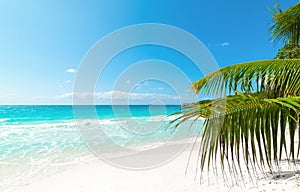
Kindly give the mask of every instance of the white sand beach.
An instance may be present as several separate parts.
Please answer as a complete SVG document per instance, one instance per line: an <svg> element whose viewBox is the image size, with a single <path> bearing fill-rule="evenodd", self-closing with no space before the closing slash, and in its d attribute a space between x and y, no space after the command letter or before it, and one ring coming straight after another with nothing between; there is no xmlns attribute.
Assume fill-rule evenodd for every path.
<svg viewBox="0 0 300 192"><path fill-rule="evenodd" d="M41 179L20 188L16 192L63 192L67 191L78 192L130 192L138 192L142 191L149 192L165 191L180 192L209 191L299 191L300 183L299 175L293 172L293 166L283 165L282 176L260 175L252 182L245 172L244 177L244 182L237 182L238 184L231 185L223 180L221 172L217 177L211 170L209 174L204 173L200 184L199 173L195 180L195 176L197 157L197 151L193 151L191 160L185 175L185 171L191 149L190 146L174 160L159 167L152 169L135 171L118 168L108 164L97 158L90 161L64 171L53 176Z"/></svg>

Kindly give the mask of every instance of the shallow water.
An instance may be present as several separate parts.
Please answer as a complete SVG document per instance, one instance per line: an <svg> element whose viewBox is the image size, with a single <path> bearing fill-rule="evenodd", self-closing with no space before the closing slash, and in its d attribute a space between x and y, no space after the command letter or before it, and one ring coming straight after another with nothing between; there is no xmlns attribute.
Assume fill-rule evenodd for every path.
<svg viewBox="0 0 300 192"><path fill-rule="evenodd" d="M158 146L173 138L174 132L178 131L171 128L166 129L169 122L173 117L166 116L179 110L181 106L145 106L77 106L75 113L72 106L0 106L0 191L10 191L16 188L27 184L43 176L47 176L88 160L93 157L92 153L88 150L87 145L90 143L85 143L81 136L85 135L85 131L94 127L101 128L102 134L98 140L102 147L109 147L110 143L115 143L120 146L136 150L144 150ZM182 131L181 135L183 139L190 135Z"/></svg>

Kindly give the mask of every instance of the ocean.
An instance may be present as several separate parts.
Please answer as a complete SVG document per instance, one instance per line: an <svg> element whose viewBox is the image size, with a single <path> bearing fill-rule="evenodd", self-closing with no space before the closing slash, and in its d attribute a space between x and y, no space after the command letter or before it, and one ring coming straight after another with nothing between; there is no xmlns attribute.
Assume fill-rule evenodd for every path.
<svg viewBox="0 0 300 192"><path fill-rule="evenodd" d="M73 107L69 105L33 106L27 105L11 106L0 106L0 191L11 191L19 187L35 181L43 176L48 176L72 166L89 160L95 157L86 145L88 144L83 138L81 133L90 127L95 123L101 127L105 133L101 139L101 146L108 146L111 141L120 146L130 148L136 150L147 149L155 147L171 138L179 130L168 126L170 121L173 117L169 115L180 110L180 106L176 105L169 105L165 106L151 105L113 106L108 105L90 106L76 106L76 112L73 111ZM188 135L185 131L181 133L183 139ZM117 154L115 151L112 156Z"/></svg>

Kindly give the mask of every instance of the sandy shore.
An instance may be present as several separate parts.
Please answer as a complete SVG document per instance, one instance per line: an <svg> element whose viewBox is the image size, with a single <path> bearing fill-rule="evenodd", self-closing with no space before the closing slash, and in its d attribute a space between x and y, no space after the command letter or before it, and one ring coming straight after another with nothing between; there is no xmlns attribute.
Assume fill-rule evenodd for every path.
<svg viewBox="0 0 300 192"><path fill-rule="evenodd" d="M47 178L44 178L34 183L29 184L17 190L19 192L63 192L67 191L78 192L134 192L147 191L145 192L168 191L176 192L213 191L299 191L300 183L299 175L292 173L293 168L283 164L283 172L281 176L267 175L268 176L259 175L252 182L246 175L243 182L237 182L237 184L231 185L225 182L221 173L217 176L212 173L204 173L200 184L199 173L195 180L195 173L197 158L197 153L193 152L192 158L185 174L188 158L191 148L187 148L183 153L169 163L153 169L135 171L118 168L108 164L97 158L79 165Z"/></svg>

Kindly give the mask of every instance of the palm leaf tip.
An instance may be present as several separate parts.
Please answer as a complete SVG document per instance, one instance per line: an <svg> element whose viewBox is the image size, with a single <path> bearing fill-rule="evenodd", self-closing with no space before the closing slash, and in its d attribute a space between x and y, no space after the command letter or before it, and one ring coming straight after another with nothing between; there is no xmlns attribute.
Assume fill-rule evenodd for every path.
<svg viewBox="0 0 300 192"><path fill-rule="evenodd" d="M225 89L226 97L202 101L193 104L187 105L185 110L177 121L186 120L194 117L206 119L203 126L203 132L200 144L200 166L203 171L205 166L209 167L218 164L213 161L219 153L222 171L226 165L231 171L238 174L238 170L242 168L242 162L244 162L248 170L257 168L262 169L267 168L271 171L280 165L280 160L284 158L294 161L299 154L299 145L295 144L295 139L300 140L300 134L296 132L299 125L300 103L300 60L268 60L264 61L249 62L222 68L219 72L210 74L196 82L194 82L192 86L196 92L201 92L219 94L224 94ZM224 85L224 90L219 89ZM215 80L220 78L220 82Z"/></svg>

